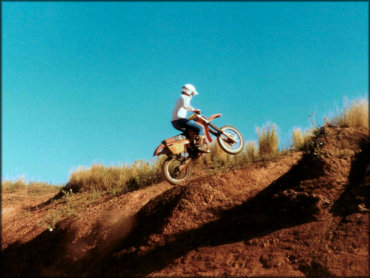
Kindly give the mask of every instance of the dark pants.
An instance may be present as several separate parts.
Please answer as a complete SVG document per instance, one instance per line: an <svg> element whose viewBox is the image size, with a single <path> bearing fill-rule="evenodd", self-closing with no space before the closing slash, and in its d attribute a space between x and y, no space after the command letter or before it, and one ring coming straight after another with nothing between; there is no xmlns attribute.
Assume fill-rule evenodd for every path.
<svg viewBox="0 0 370 278"><path fill-rule="evenodd" d="M174 128L180 131L185 132L188 130L192 130L193 131L198 135L203 135L204 131L203 127L199 124L191 120L184 118L182 118L171 122Z"/></svg>

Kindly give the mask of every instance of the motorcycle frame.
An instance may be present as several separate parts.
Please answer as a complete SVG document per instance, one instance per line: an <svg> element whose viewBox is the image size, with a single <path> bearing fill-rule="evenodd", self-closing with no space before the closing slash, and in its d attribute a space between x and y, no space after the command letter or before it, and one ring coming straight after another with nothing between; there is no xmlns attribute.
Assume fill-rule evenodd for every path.
<svg viewBox="0 0 370 278"><path fill-rule="evenodd" d="M191 120L193 120L203 127L205 135L209 144L213 141L211 135L209 134L211 134L217 137L223 134L232 142L235 142L235 140L226 134L220 129L212 123L210 122L213 120L222 116L220 113L211 115L208 119L204 115L195 114L195 113L188 118ZM169 147L163 142L159 145L154 152L153 156L158 156L162 154L171 155L180 155L177 153L173 153ZM188 151L188 144L191 142L187 139L182 143L184 146L184 152L190 153Z"/></svg>
<svg viewBox="0 0 370 278"><path fill-rule="evenodd" d="M217 137L218 137L222 134L227 137L231 144L236 142L233 138L226 134L220 129L212 123L211 122L213 119L218 118L222 116L222 114L215 114L209 117L208 119L205 117L204 116L195 114L197 116L194 116L194 121L195 121L204 127L206 137L209 143L211 143L213 141L210 135L210 133ZM208 127L211 127L215 130L213 130Z"/></svg>
<svg viewBox="0 0 370 278"><path fill-rule="evenodd" d="M201 125L204 129L205 133L205 135L209 143L210 143L213 141L211 135L210 137L210 133L214 135L214 136L218 136L223 133L222 132L219 128L212 123L211 122L213 119L218 118L222 116L222 114L217 114L211 115L208 119L205 117L201 115L195 114L195 118L194 121ZM211 127L215 130L213 130L209 127Z"/></svg>

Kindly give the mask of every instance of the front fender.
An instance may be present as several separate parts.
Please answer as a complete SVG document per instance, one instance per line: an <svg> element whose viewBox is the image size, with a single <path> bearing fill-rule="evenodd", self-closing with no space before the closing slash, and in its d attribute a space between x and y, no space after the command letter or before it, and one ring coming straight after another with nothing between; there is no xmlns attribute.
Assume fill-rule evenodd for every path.
<svg viewBox="0 0 370 278"><path fill-rule="evenodd" d="M222 114L218 113L219 114L214 114L209 117L208 120L208 121L212 121L214 119L218 118L222 116Z"/></svg>

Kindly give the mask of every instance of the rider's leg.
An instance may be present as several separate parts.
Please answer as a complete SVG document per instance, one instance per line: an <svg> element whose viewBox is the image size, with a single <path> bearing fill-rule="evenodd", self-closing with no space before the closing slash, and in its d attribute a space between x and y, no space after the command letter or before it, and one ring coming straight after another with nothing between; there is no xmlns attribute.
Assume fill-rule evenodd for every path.
<svg viewBox="0 0 370 278"><path fill-rule="evenodd" d="M195 142L195 145L199 151L204 152L210 152L210 148L207 140L204 134L204 127L196 122L192 121L190 121L186 124L190 127L195 131L197 135L193 141Z"/></svg>
<svg viewBox="0 0 370 278"><path fill-rule="evenodd" d="M208 143L207 140L204 135L198 135L195 139L195 144L199 151L204 152L210 152L210 148Z"/></svg>
<svg viewBox="0 0 370 278"><path fill-rule="evenodd" d="M192 130L188 130L189 138L192 140L190 141L194 141L197 136L198 136L197 133Z"/></svg>
<svg viewBox="0 0 370 278"><path fill-rule="evenodd" d="M179 120L171 121L171 122L174 128L180 131L185 132L186 132L187 127L183 124L188 120L186 119L177 119Z"/></svg>
<svg viewBox="0 0 370 278"><path fill-rule="evenodd" d="M199 124L191 120L185 119L188 121L184 122L183 121L183 125L189 130L190 130L194 131L197 135L201 135L204 134L204 130L202 126Z"/></svg>
<svg viewBox="0 0 370 278"><path fill-rule="evenodd" d="M189 131L190 138L194 143L195 141L195 145L198 149L199 150L203 152L209 152L209 148L208 144L206 144L207 141L204 135L204 130L203 126L191 120L186 119L184 118L185 119L180 119L172 122L172 125L177 129L183 131L183 129L185 129Z"/></svg>
<svg viewBox="0 0 370 278"><path fill-rule="evenodd" d="M191 120L184 118L183 118L171 122L174 127L175 128L181 131L190 130L194 132L198 135L200 134L204 134L204 132L203 127L199 124Z"/></svg>

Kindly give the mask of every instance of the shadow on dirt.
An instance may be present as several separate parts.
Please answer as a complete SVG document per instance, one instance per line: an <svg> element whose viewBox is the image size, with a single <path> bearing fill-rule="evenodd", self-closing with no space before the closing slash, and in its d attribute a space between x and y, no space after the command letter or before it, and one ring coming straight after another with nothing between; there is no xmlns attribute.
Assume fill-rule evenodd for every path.
<svg viewBox="0 0 370 278"><path fill-rule="evenodd" d="M256 237L260 237L284 228L296 226L316 219L321 210L319 198L307 192L301 185L303 181L318 178L323 175L324 162L311 154L306 154L290 171L275 181L254 197L240 205L218 212L218 219L191 230L163 234L163 228L168 222L187 187L174 187L153 199L138 212L135 218L135 226L125 238L115 243L114 248L110 247L109 252L95 248L76 261L68 257L67 243L73 240L75 233L68 223L61 225L52 233L45 231L34 239L24 244L14 243L2 252L2 277L17 276L39 276L62 275L85 276L144 276L162 269L179 257L186 255L190 251L205 246L215 246L242 241L246 242ZM352 164L349 186L333 207L333 213L343 214L341 208L358 188L362 195L369 192L357 186L363 184L368 168L366 168L369 151L368 144L364 144L362 152L358 154ZM301 270L308 275L314 270L306 268Z"/></svg>
<svg viewBox="0 0 370 278"><path fill-rule="evenodd" d="M345 216L360 210L368 210L369 213L370 205L370 164L369 159L370 155L369 140L363 140L360 145L362 151L357 154L352 161L351 170L349 174L349 182L345 190L340 197L335 203L332 208L331 212L336 216Z"/></svg>
<svg viewBox="0 0 370 278"><path fill-rule="evenodd" d="M62 190L59 192L53 197L40 204L27 208L31 211L34 211L42 208L53 203L55 201L60 199L65 195Z"/></svg>
<svg viewBox="0 0 370 278"><path fill-rule="evenodd" d="M42 208L45 207L62 198L68 194L73 193L77 193L81 191L81 189L79 185L71 183L67 183L56 195L49 199L35 206L30 207L29 209L30 211L34 211Z"/></svg>
<svg viewBox="0 0 370 278"><path fill-rule="evenodd" d="M323 172L319 161L313 161L311 155L303 159L286 174L274 182L256 196L243 204L220 213L218 220L205 224L199 228L163 237L156 244L148 243L148 235L155 235L159 237L161 228L169 214L168 207L175 207L181 194L186 188L177 187L166 192L147 204L138 214L138 225L133 231L114 251L111 256L105 258L98 267L92 266L85 270L90 274L107 275L142 276L161 269L183 255L194 249L204 246L214 246L241 241L247 241L253 238L262 236L283 228L294 226L316 219L315 215L319 210L317 198L305 193L296 191L286 192L299 185L302 180L320 176Z"/></svg>
<svg viewBox="0 0 370 278"><path fill-rule="evenodd" d="M158 196L141 209L136 216L136 226L126 238L117 243L115 248L109 252L96 248L89 251L82 257L76 261L69 257L67 247L74 237L75 233L68 223L60 223L53 232L45 231L34 239L24 244L15 243L10 245L2 254L2 277L18 275L35 276L64 275L76 275L99 276L103 275L122 276L142 276L161 269L175 259L198 247L205 246L215 246L238 241L247 240L270 233L276 230L300 224L315 219L315 213L318 209L316 205L318 199L300 192L296 192L287 194L284 190L296 187L302 180L312 178L322 174L318 161L312 161L312 157L305 157L287 173L262 191L256 196L243 204L227 210L219 212L219 219L192 230L166 236L161 235L161 230L171 216L173 210L179 202L186 187L175 187ZM147 238L152 235L156 235L161 239L156 243L147 243Z"/></svg>
<svg viewBox="0 0 370 278"><path fill-rule="evenodd" d="M60 255L66 252L67 243L73 239L75 232L69 228L69 224L66 224L64 228L57 228L52 232L46 230L29 242L23 244L16 242L8 246L1 254L1 263L2 261L1 274L2 277L26 276L40 276L42 272L46 276L43 272L43 268L47 268L64 260ZM53 273L58 275L58 271ZM69 267L67 263L65 267Z"/></svg>

